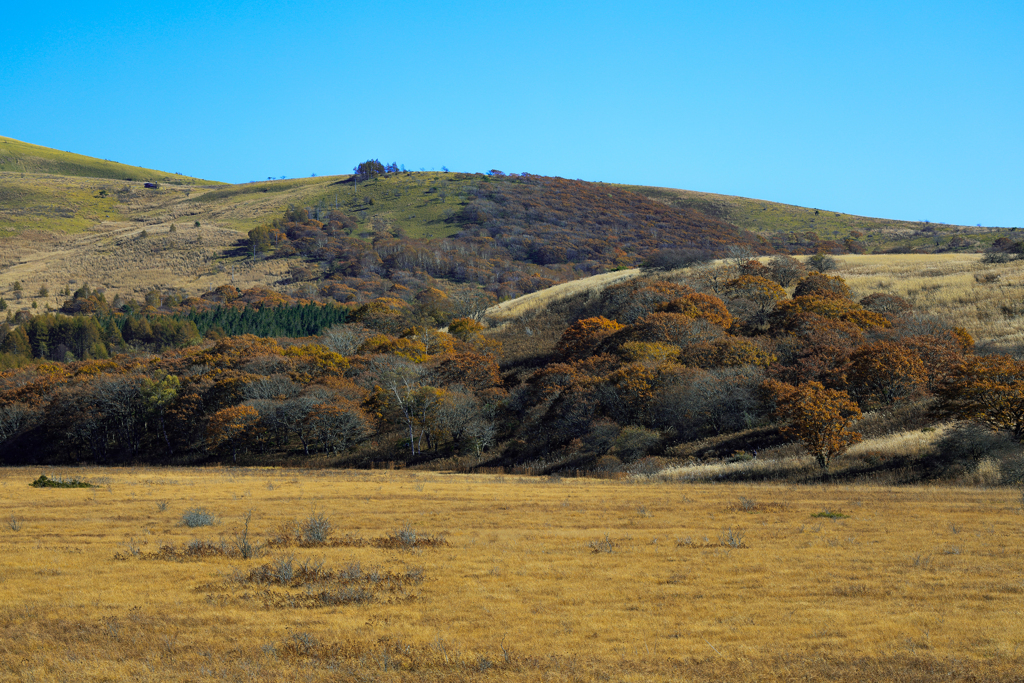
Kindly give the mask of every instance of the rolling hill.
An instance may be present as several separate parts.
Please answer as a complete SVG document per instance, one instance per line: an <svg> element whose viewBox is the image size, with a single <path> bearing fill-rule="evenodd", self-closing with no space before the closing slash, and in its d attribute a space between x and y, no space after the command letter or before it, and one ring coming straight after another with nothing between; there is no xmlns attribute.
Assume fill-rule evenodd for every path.
<svg viewBox="0 0 1024 683"><path fill-rule="evenodd" d="M368 268L346 266L349 288L364 290L369 275L374 282L366 294L378 295L396 282L413 289L449 282L497 300L517 297L554 284L640 264L649 254L662 249L703 250L719 257L734 245L755 253L919 250L977 253L1008 230L889 221L743 198L662 188L611 185L536 176L500 176L443 172L392 173L361 181L348 175L273 180L231 185L105 161L0 137L0 293L8 297L16 280L25 292L58 291L86 282L134 298L154 286L192 296L228 283L241 287L296 285L288 271L303 257L320 263L320 278L336 272L342 255L359 260ZM331 215L345 217L345 248L327 255L298 250L300 255L266 254L257 259L245 257L245 231L281 220L292 206L329 231ZM308 242L319 228L311 224L302 229Z"/></svg>
<svg viewBox="0 0 1024 683"><path fill-rule="evenodd" d="M135 181L166 182L180 184L189 183L194 184L211 182L188 176L145 168L53 149L16 140L11 138L0 136L0 172L23 173Z"/></svg>
<svg viewBox="0 0 1024 683"><path fill-rule="evenodd" d="M763 200L677 189L625 185L624 188L673 206L692 209L734 224L753 233L763 236L779 249L792 250L802 253L815 250L819 243L832 242L825 250L841 247L846 250L848 240L868 252L895 250L935 253L980 251L995 239L1017 228L970 226L936 223L927 220L911 221L866 217L828 210L790 205Z"/></svg>

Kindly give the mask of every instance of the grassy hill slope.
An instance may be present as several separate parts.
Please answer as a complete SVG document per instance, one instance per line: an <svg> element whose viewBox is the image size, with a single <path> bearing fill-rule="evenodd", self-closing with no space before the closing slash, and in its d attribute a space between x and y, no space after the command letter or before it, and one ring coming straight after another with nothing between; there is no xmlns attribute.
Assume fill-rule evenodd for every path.
<svg viewBox="0 0 1024 683"><path fill-rule="evenodd" d="M47 174L51 175L137 181L184 183L207 183L211 182L196 178L173 173L134 166L53 149L0 136L0 171L15 173Z"/></svg>
<svg viewBox="0 0 1024 683"><path fill-rule="evenodd" d="M779 248L802 248L805 252L812 242L808 238L811 233L819 240L841 242L847 238L855 240L868 251L894 249L937 251L979 251L1013 228L953 225L926 221L906 221L866 217L821 209L797 206L762 200L677 189L627 185L623 187L676 207L693 209L736 225L767 238Z"/></svg>

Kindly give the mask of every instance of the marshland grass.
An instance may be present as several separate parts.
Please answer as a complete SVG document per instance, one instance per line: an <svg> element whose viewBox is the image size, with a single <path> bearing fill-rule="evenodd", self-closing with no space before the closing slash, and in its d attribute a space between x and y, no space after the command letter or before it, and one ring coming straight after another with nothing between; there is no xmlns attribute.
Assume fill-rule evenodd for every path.
<svg viewBox="0 0 1024 683"><path fill-rule="evenodd" d="M7 680L307 680L626 680L1017 680L1024 662L1021 497L1015 490L924 487L715 485L379 471L76 469L70 473L98 485L91 489L33 489L38 470L0 469L0 678ZM328 517L333 528L326 544L298 544L294 530L316 513ZM199 506L216 517L214 526L191 528L181 524L182 514ZM258 553L246 560L237 550L242 533ZM416 545L424 535L444 542Z"/></svg>

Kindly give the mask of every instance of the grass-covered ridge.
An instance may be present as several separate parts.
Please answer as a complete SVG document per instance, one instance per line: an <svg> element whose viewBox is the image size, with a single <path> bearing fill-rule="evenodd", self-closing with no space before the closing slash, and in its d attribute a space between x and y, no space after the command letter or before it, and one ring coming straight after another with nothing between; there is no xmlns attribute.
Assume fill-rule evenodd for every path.
<svg viewBox="0 0 1024 683"><path fill-rule="evenodd" d="M962 252L981 251L995 240L1015 228L954 225L934 222L925 217L918 221L907 221L859 216L825 209L798 206L763 200L670 188L639 186L622 186L651 198L677 207L692 209L734 224L744 229L766 237L778 248L811 254L819 248L829 251L840 250L847 251L851 242L854 250L861 249L871 252L895 249L900 250L930 252Z"/></svg>
<svg viewBox="0 0 1024 683"><path fill-rule="evenodd" d="M16 173L47 174L61 176L84 177L139 181L186 183L209 183L201 179L163 171L155 170L53 149L0 136L0 171Z"/></svg>

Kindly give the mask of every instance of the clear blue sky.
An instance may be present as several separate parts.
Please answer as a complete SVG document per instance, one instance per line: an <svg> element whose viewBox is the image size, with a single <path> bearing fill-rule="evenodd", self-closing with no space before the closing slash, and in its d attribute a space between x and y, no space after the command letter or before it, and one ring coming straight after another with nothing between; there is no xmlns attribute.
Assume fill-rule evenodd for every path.
<svg viewBox="0 0 1024 683"><path fill-rule="evenodd" d="M1024 2L697 2L350 2L151 2L9 2L0 27L0 135L102 158L229 182L346 173L358 162L372 157L412 168L521 172L594 180L665 186L752 197L871 216L968 224L1024 227Z"/></svg>

